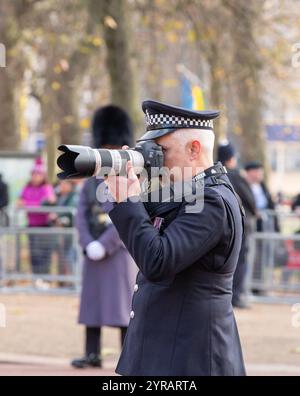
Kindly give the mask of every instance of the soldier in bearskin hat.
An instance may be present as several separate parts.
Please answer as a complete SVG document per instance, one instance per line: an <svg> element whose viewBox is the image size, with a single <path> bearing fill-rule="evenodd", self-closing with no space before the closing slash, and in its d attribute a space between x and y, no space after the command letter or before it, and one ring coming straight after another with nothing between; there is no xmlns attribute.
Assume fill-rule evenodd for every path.
<svg viewBox="0 0 300 396"><path fill-rule="evenodd" d="M101 367L101 326L109 326L121 328L121 343L123 343L129 321L132 294L137 270L132 258L121 241L115 228L111 222L107 214L112 204L108 202L100 204L96 198L96 190L103 181L92 177L86 181L81 191L78 209L77 222L80 242L84 255L82 288L79 319L79 323L86 326L86 336L85 353L83 357L72 361L72 365L77 368L94 367ZM94 148L108 148L117 149L125 145L131 145L133 140L132 122L126 112L119 107L112 105L108 105L97 110L94 115L92 125Z"/></svg>

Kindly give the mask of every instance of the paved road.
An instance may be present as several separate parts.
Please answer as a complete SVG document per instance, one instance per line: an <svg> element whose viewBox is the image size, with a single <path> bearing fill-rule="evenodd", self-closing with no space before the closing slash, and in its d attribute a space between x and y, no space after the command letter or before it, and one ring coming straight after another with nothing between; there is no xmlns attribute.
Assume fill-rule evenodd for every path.
<svg viewBox="0 0 300 396"><path fill-rule="evenodd" d="M71 359L82 355L84 340L84 332L82 326L77 326L78 304L78 296L5 295L0 293L0 304L6 308L6 328L0 327L0 375L114 375L114 370L120 351L120 333L118 329L104 328L102 340L103 344L103 351L104 369L80 370L73 369L68 365ZM254 304L251 310L236 311L236 316L239 329L248 375L300 375L300 327L293 325L299 323L292 319L296 314L292 306L282 305Z"/></svg>
<svg viewBox="0 0 300 396"><path fill-rule="evenodd" d="M110 376L115 375L114 371L110 369L94 369L76 370L71 368L67 366L58 367L54 366L33 365L17 364L6 364L0 363L0 376Z"/></svg>
<svg viewBox="0 0 300 396"><path fill-rule="evenodd" d="M113 368L76 370L66 365L44 365L46 364L39 365L35 364L13 363L0 363L0 376L73 376L112 376L116 375ZM249 364L247 370L248 375L253 376L300 376L300 368L296 366L282 365L263 365Z"/></svg>

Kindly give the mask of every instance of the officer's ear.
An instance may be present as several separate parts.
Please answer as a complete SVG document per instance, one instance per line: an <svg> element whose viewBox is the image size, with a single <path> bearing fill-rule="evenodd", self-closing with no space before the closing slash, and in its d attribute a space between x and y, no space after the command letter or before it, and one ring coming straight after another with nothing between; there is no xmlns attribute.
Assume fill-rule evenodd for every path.
<svg viewBox="0 0 300 396"><path fill-rule="evenodd" d="M197 140L193 140L192 142L191 140L190 148L191 160L197 160L201 152L202 148L202 147L201 143Z"/></svg>

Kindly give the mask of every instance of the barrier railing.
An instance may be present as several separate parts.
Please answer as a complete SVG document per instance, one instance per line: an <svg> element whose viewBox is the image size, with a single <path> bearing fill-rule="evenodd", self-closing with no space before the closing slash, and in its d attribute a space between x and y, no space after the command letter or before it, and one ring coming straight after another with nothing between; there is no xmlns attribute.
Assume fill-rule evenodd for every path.
<svg viewBox="0 0 300 396"><path fill-rule="evenodd" d="M80 287L81 267L81 250L78 243L78 237L76 229L71 225L74 224L74 216L76 212L75 208L46 206L44 207L16 208L10 212L9 226L5 227L0 227L0 279L2 290L13 289L13 290L20 289L28 291L39 290L54 292L78 291ZM26 217L28 213L44 213L48 215L52 214L52 224L49 219L49 226L37 227L27 227ZM57 221L53 221L57 215L59 219L67 219L69 222L69 226L58 226Z"/></svg>
<svg viewBox="0 0 300 396"><path fill-rule="evenodd" d="M262 232L255 232L250 235L249 240L248 269L247 284L246 282L248 296L254 293L260 297L277 300L294 299L300 300L300 219L299 214L290 212L270 211L271 210L262 212L261 223ZM276 221L281 232L275 232L275 228Z"/></svg>
<svg viewBox="0 0 300 396"><path fill-rule="evenodd" d="M81 282L81 249L79 245L77 231L74 226L75 208L48 206L50 207L15 208L10 211L9 226L0 225L0 290L12 290L21 289L26 291L43 290L54 293L72 291L79 291ZM248 272L246 288L249 295L254 290L263 295L276 295L283 299L291 295L300 298L300 234L296 234L300 227L300 219L298 214L274 211L264 211L262 215L262 232L254 232L249 238ZM58 226L40 227L27 227L26 217L28 213L49 213L64 217L68 215L73 226L65 227ZM281 228L281 232L274 232L276 218Z"/></svg>

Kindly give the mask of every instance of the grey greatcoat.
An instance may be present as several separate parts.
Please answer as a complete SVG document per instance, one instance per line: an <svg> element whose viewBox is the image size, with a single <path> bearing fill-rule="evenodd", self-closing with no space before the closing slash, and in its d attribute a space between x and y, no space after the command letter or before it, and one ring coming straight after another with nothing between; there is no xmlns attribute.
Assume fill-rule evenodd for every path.
<svg viewBox="0 0 300 396"><path fill-rule="evenodd" d="M111 223L98 239L103 245L106 251L106 256L103 260L97 261L91 260L84 256L81 300L79 318L79 323L92 327L106 326L123 327L128 326L131 307L131 302L137 270L135 263L120 239L114 226ZM94 240L90 232L87 217L90 203L88 197L89 184L95 182L95 179L88 179L84 184L80 195L77 218L77 225L80 243L84 251L88 244ZM110 209L112 204L108 202L101 204L106 213ZM98 184L102 182L97 180Z"/></svg>

